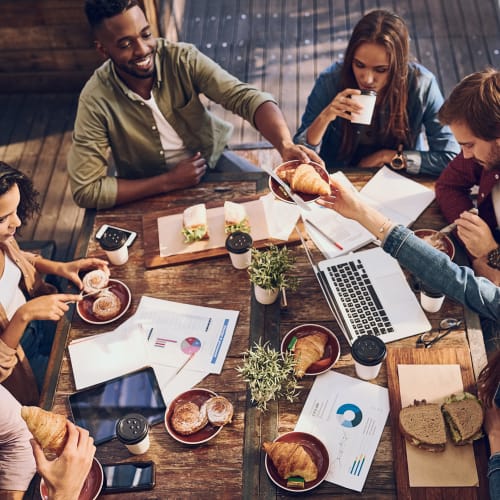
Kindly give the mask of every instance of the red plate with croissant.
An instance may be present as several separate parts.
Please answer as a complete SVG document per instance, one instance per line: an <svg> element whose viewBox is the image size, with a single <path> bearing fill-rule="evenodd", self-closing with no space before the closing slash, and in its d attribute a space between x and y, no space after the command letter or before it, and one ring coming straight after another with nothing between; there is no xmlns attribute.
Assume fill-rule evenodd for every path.
<svg viewBox="0 0 500 500"><path fill-rule="evenodd" d="M274 172L287 183L293 191L297 193L305 202L312 202L324 195L329 194L329 174L321 165L314 162L308 164L304 164L298 160L292 160L279 165ZM290 203L295 203L279 185L275 180L269 177L269 188L278 199ZM312 179L310 174L312 169L314 175ZM303 165L310 166L304 169ZM294 176L298 173L297 175L294 183Z"/></svg>
<svg viewBox="0 0 500 500"><path fill-rule="evenodd" d="M114 321L122 317L129 308L131 304L131 293L129 288L121 281L110 278L106 286L107 289L99 294L90 295L77 303L76 309L79 316L85 321L92 324L106 324Z"/></svg>
<svg viewBox="0 0 500 500"><path fill-rule="evenodd" d="M296 327L289 331L282 340L281 347L281 352L292 351L298 360L295 369L297 377L300 378L305 375L314 376L328 371L333 367L340 357L340 345L338 339L332 331L322 325L316 324L304 324Z"/></svg>
<svg viewBox="0 0 500 500"><path fill-rule="evenodd" d="M264 442L262 447L266 453L265 460L266 470L270 478L276 485L285 490L296 493L306 492L318 486L325 478L329 469L329 456L325 445L317 438L310 434L302 432L289 432L278 437L272 443ZM299 487L290 482L290 477L303 477L304 481Z"/></svg>

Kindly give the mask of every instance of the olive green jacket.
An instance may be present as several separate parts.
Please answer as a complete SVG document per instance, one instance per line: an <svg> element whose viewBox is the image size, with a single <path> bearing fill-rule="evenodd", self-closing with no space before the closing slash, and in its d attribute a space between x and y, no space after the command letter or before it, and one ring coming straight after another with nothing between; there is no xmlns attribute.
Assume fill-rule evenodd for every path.
<svg viewBox="0 0 500 500"><path fill-rule="evenodd" d="M133 179L155 176L168 170L158 131L151 110L142 101L138 100L118 76L112 62L108 60L96 70L81 92L73 135L73 141L68 160L68 168L74 199L79 206L90 208L109 208L115 204L117 195L117 179L108 175L108 157L111 150L117 177ZM160 110L191 152L201 152L210 167L214 167L229 139L233 127L210 113L200 98L200 94L230 110L254 125L254 115L258 107L265 102L274 100L272 96L238 80L190 44L169 42L159 38L155 60L157 76L152 92Z"/></svg>

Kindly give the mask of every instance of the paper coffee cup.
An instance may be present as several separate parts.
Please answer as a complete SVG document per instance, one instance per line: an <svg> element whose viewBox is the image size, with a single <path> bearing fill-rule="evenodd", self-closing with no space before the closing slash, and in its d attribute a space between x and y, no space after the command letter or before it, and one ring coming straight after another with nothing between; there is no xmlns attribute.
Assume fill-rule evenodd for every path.
<svg viewBox="0 0 500 500"><path fill-rule="evenodd" d="M225 245L231 259L233 266L237 269L244 269L249 267L251 263L251 250L253 242L250 234L236 230L227 237Z"/></svg>
<svg viewBox="0 0 500 500"><path fill-rule="evenodd" d="M376 101L377 95L375 91L371 91L363 90L360 95L356 94L351 94L351 99L363 106L363 110L359 113L351 113L351 123L370 125Z"/></svg>
<svg viewBox="0 0 500 500"><path fill-rule="evenodd" d="M105 252L110 263L114 265L121 265L125 264L128 260L128 248L126 242L128 238L124 235L119 235L121 236L105 237L105 236L99 240L100 246Z"/></svg>
<svg viewBox="0 0 500 500"><path fill-rule="evenodd" d="M422 286L420 293L420 300L422 308L426 311L432 313L438 312L442 306L445 296L439 292Z"/></svg>
<svg viewBox="0 0 500 500"><path fill-rule="evenodd" d="M359 378L365 380L371 380L377 377L381 367L382 363L386 356L387 352L385 344L381 339L374 335L364 335L357 338L353 343L351 347L352 351L351 351L355 364L356 373Z"/></svg>
<svg viewBox="0 0 500 500"><path fill-rule="evenodd" d="M135 413L128 414L118 420L116 427L116 433L118 440L126 446L130 453L137 455L145 453L149 448L150 444L149 433L149 424L147 420L143 415Z"/></svg>

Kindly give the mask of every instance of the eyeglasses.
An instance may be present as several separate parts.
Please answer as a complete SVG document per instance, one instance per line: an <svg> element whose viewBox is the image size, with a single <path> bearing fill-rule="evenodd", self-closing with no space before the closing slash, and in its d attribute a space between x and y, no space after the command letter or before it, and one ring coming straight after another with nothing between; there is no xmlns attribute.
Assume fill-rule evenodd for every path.
<svg viewBox="0 0 500 500"><path fill-rule="evenodd" d="M430 347L453 331L458 329L462 327L463 321L452 318L446 318L440 321L438 329L433 331L422 333L416 342L417 347L430 348Z"/></svg>

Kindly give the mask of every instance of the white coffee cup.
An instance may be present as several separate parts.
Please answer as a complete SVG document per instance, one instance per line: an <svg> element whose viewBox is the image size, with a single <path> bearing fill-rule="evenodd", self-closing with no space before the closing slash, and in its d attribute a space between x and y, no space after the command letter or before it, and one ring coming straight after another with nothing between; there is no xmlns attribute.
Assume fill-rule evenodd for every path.
<svg viewBox="0 0 500 500"><path fill-rule="evenodd" d="M137 455L145 453L150 448L149 429L149 424L145 417L140 414L134 413L132 414L128 414L118 420L116 426L116 433L118 440L124 444L130 453Z"/></svg>
<svg viewBox="0 0 500 500"><path fill-rule="evenodd" d="M356 374L361 380L372 380L377 377L383 362L386 356L387 352L385 344L381 339L374 335L362 335L355 340L351 347L351 352L354 362Z"/></svg>
<svg viewBox="0 0 500 500"><path fill-rule="evenodd" d="M101 247L105 252L107 257L111 264L116 265L121 265L125 264L128 260L128 256L127 237L124 235L119 235L112 238L108 238L102 237L99 241Z"/></svg>
<svg viewBox="0 0 500 500"><path fill-rule="evenodd" d="M438 312L442 306L444 301L445 295L439 292L425 288L422 285L420 293L420 300L422 308L426 311L432 313Z"/></svg>
<svg viewBox="0 0 500 500"><path fill-rule="evenodd" d="M225 245L233 265L237 269L244 269L249 267L251 263L251 250L253 241L249 233L237 231L232 233L227 237Z"/></svg>
<svg viewBox="0 0 500 500"><path fill-rule="evenodd" d="M363 90L360 94L352 94L350 98L364 107L360 113L351 113L351 123L370 125L376 101L377 93L374 91Z"/></svg>

